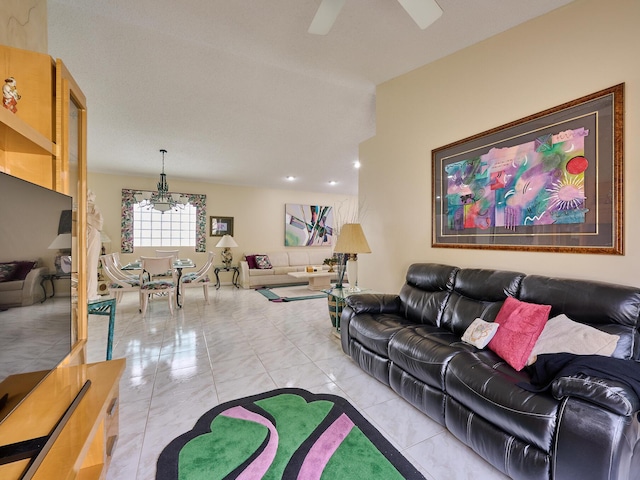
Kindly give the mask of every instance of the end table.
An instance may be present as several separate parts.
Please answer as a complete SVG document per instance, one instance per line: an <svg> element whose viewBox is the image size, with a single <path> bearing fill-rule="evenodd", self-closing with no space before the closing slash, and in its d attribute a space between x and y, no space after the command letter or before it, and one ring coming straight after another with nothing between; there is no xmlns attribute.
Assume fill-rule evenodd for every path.
<svg viewBox="0 0 640 480"><path fill-rule="evenodd" d="M223 271L224 272L233 272L232 279L232 283L236 288L240 288L239 281L239 276L240 272L238 266L231 266L227 267L226 265L219 265L214 267L214 272L216 279L216 289L219 289L221 285L219 277L219 272Z"/></svg>
<svg viewBox="0 0 640 480"><path fill-rule="evenodd" d="M112 347L115 323L116 305L116 298L108 298L88 302L88 315L100 315L109 317L108 334L106 356L106 360L112 360Z"/></svg>
<svg viewBox="0 0 640 480"><path fill-rule="evenodd" d="M347 286L343 288L334 288L323 290L324 293L327 293L329 313L332 325L336 330L336 332L340 332L340 318L343 310L346 305L345 299L352 295L364 293L373 293L370 289L359 288L359 290L355 291L350 290Z"/></svg>

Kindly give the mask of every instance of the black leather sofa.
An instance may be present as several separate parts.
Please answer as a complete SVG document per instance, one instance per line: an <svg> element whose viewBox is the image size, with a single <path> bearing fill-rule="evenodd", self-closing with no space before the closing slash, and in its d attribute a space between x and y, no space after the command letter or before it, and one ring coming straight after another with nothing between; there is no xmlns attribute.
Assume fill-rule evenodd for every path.
<svg viewBox="0 0 640 480"><path fill-rule="evenodd" d="M623 364L640 369L640 288L590 281L555 278L500 270L466 269L436 264L413 264L407 271L405 284L399 294L360 294L349 296L341 317L341 347L363 370L389 386L410 403L439 423L499 470L514 479L599 480L624 480L640 478L640 399L625 382L581 374L556 379L548 391L533 393L517 384L531 381L526 369L516 371L491 350L477 348L461 341L461 335L476 317L493 322L507 295L531 303L552 305L550 317L563 313L575 321L587 324L620 337L612 357L628 360Z"/></svg>

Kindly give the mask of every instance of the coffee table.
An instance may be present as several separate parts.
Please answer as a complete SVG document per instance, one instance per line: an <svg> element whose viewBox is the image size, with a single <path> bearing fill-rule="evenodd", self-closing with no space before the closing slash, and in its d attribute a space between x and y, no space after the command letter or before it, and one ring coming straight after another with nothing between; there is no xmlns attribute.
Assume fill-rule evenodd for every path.
<svg viewBox="0 0 640 480"><path fill-rule="evenodd" d="M298 279L307 279L309 283L308 289L312 290L317 291L329 288L331 287L330 279L334 274L333 272L324 271L320 272L290 272L287 274Z"/></svg>

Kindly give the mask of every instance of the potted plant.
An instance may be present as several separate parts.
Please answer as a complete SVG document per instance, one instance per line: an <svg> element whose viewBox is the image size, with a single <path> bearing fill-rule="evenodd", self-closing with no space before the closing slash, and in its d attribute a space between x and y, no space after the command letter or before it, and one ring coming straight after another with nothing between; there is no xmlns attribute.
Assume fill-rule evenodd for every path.
<svg viewBox="0 0 640 480"><path fill-rule="evenodd" d="M337 259L333 257L332 257L324 259L323 265L329 265L329 269L328 272L334 272L334 265L336 265L337 261Z"/></svg>

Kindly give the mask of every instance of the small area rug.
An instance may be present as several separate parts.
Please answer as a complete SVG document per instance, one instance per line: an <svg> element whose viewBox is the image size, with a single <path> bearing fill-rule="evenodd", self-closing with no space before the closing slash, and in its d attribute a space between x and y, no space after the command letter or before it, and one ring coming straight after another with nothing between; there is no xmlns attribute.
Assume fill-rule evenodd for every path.
<svg viewBox="0 0 640 480"><path fill-rule="evenodd" d="M307 285L298 285L294 286L263 287L255 290L270 301L275 302L287 302L320 298L326 298L328 295L320 291L313 291L309 289Z"/></svg>
<svg viewBox="0 0 640 480"><path fill-rule="evenodd" d="M224 403L205 413L198 421L192 430L174 439L160 454L157 464L156 480L280 479L323 480L393 480L397 479L426 480L346 399L332 395L311 393L305 390L289 388L276 390Z"/></svg>

